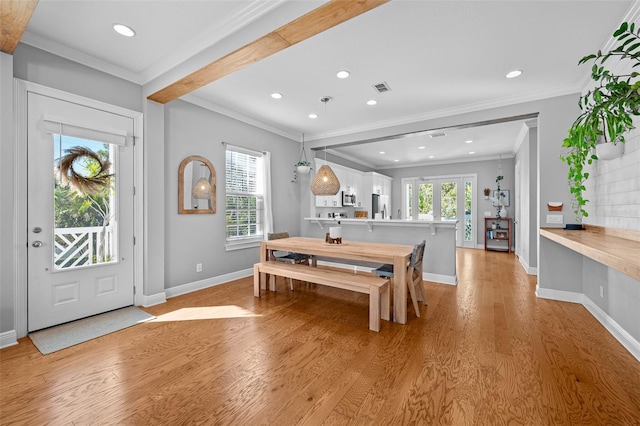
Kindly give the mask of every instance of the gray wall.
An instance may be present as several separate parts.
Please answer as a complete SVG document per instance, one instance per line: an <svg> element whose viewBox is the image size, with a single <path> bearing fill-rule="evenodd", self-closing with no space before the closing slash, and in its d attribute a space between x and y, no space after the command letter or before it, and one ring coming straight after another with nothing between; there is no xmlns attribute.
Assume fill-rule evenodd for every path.
<svg viewBox="0 0 640 426"><path fill-rule="evenodd" d="M258 248L229 251L225 251L225 148L222 141L258 151L271 151L273 217L275 231L287 231L292 235L299 235L300 199L300 184L291 182L293 175L293 166L298 160L300 144L282 137L183 101L175 101L165 105L165 171L164 182L165 192L164 223L165 247L164 259L165 289L247 269L260 259ZM189 155L200 155L210 160L216 171L217 181L217 214L179 215L177 202L178 184L178 169L181 161ZM203 263L203 273L196 273L196 263Z"/></svg>
<svg viewBox="0 0 640 426"><path fill-rule="evenodd" d="M14 77L21 79L107 103L136 111L142 112L142 87L138 85L60 57L28 45L20 43L14 54Z"/></svg>
<svg viewBox="0 0 640 426"><path fill-rule="evenodd" d="M394 213L402 204L402 179L423 176L441 176L454 175L477 174L477 182L475 190L475 194L477 201L476 232L476 244L484 245L484 211L491 212L491 217L496 216L496 209L492 204L492 200L484 200L483 188L498 189L495 180L498 173L498 159L483 161L446 164L395 169L385 169L378 172L393 178L392 189L392 206L394 206ZM510 205L507 209L509 217L513 218L515 193L514 182L514 158L509 158L501 159L504 179L501 183L501 188L510 190Z"/></svg>

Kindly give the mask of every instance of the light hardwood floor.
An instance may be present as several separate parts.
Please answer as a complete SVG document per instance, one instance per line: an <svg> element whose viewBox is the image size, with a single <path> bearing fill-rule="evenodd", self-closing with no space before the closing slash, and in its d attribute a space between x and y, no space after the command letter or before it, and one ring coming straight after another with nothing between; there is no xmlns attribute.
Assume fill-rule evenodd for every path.
<svg viewBox="0 0 640 426"><path fill-rule="evenodd" d="M416 317L410 305L407 326L383 321L380 334L368 330L368 296L330 288L298 284L292 293L282 279L277 280L279 292L254 299L251 277L168 300L165 304L146 309L158 319L43 357L26 337L19 345L0 351L0 423L27 425L172 425L195 424L245 425L330 425L349 424L372 425L512 425L640 425L640 365L582 306L535 298L535 277L525 275L513 254L460 248L458 260L459 286L427 283L428 306L421 306L421 319Z"/></svg>

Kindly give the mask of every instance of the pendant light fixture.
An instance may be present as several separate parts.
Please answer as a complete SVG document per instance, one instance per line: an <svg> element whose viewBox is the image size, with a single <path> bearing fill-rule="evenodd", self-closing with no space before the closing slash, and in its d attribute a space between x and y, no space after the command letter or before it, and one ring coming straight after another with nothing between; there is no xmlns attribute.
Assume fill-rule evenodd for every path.
<svg viewBox="0 0 640 426"><path fill-rule="evenodd" d="M313 194L317 196L330 195L336 195L340 189L340 183L337 177L331 168L327 164L321 166L317 172L311 184L311 190ZM326 104L333 99L327 95L319 100L325 104L325 113L326 111ZM325 163L326 163L326 145L325 147Z"/></svg>
<svg viewBox="0 0 640 426"><path fill-rule="evenodd" d="M211 185L208 179L201 177L192 188L192 194L195 199L210 199L211 195ZM206 167L206 164L201 164L200 163L201 167ZM202 177L202 172L201 175Z"/></svg>

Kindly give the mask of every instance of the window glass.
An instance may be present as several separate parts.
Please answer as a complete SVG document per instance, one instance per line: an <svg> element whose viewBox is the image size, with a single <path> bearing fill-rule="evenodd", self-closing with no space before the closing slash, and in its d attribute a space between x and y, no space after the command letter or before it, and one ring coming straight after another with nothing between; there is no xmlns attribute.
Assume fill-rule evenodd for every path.
<svg viewBox="0 0 640 426"><path fill-rule="evenodd" d="M264 199L261 168L262 157L258 155L253 155L227 148L226 153L226 233L227 241L244 241L248 239L262 239L263 231L263 223Z"/></svg>

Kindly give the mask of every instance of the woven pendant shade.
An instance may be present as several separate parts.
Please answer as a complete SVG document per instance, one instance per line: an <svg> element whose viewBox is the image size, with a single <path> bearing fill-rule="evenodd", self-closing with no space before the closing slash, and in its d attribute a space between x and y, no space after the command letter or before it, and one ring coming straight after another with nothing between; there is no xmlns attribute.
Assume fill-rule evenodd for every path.
<svg viewBox="0 0 640 426"><path fill-rule="evenodd" d="M192 194L195 199L209 199L211 196L211 186L207 179L201 177L194 186L192 190Z"/></svg>
<svg viewBox="0 0 640 426"><path fill-rule="evenodd" d="M337 177L330 167L326 165L322 165L315 176L311 184L311 190L314 195L336 195L340 189L340 183Z"/></svg>

